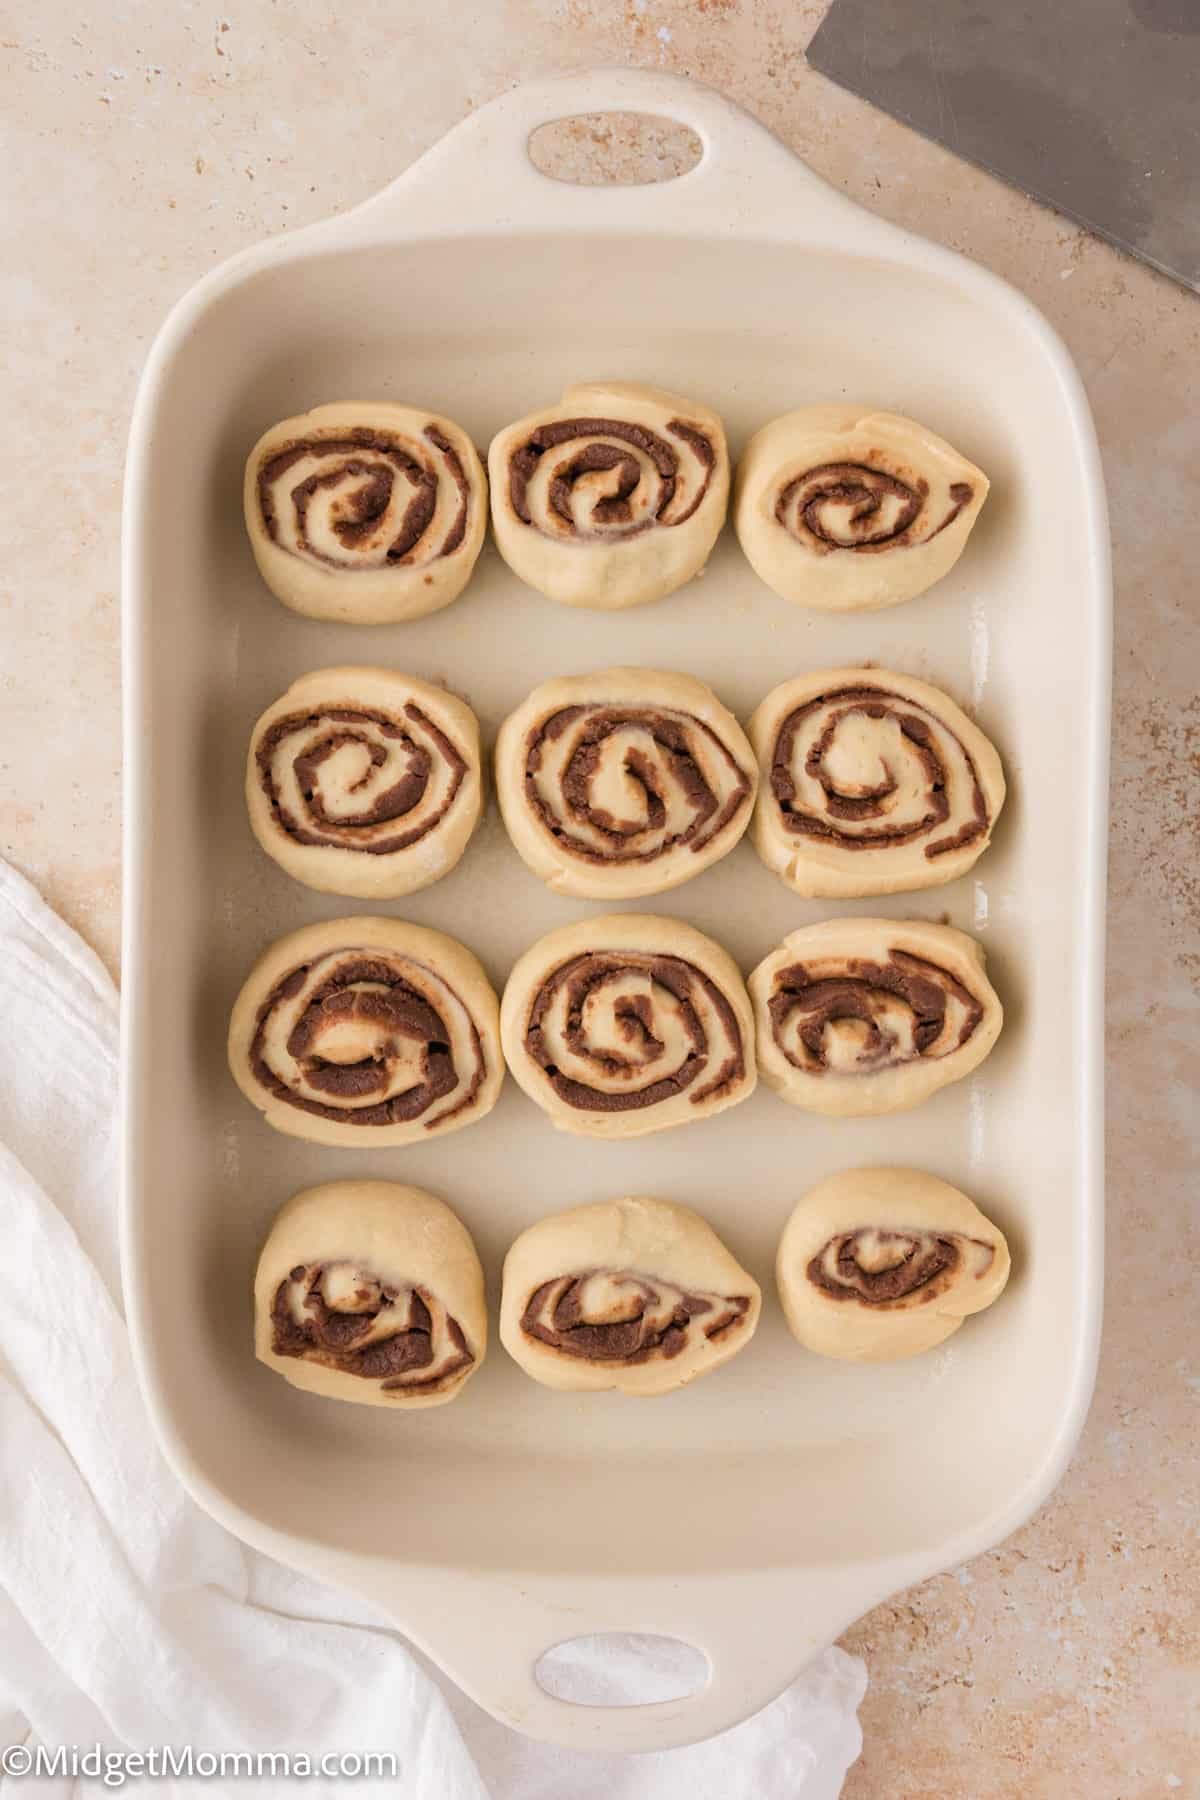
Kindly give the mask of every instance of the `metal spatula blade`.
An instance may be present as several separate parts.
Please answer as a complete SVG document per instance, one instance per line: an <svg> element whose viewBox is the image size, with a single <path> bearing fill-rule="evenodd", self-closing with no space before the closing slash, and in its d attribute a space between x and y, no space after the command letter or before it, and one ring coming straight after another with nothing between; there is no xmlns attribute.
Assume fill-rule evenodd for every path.
<svg viewBox="0 0 1200 1800"><path fill-rule="evenodd" d="M1178 281L1200 292L1200 0L1064 0L1014 5L978 0L836 0L807 51L811 66L910 126L1073 218Z"/></svg>

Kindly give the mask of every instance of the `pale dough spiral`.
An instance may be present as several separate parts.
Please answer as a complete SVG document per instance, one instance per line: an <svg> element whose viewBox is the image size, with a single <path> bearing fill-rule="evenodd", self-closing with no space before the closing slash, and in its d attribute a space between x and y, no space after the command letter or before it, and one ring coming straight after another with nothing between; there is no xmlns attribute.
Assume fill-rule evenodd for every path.
<svg viewBox="0 0 1200 1800"><path fill-rule="evenodd" d="M260 1257L255 1280L255 1346L258 1359L295 1386L334 1399L402 1410L440 1405L453 1399L484 1359L488 1338L483 1272L470 1235L447 1204L420 1189L382 1181L338 1181L300 1192L275 1217Z"/></svg>
<svg viewBox="0 0 1200 1800"><path fill-rule="evenodd" d="M816 609L839 611L879 609L915 597L946 575L958 559L989 491L988 479L946 442L909 418L845 406L814 406L797 410L769 423L751 439L738 466L733 521L744 552L757 573L781 597Z"/></svg>
<svg viewBox="0 0 1200 1800"><path fill-rule="evenodd" d="M633 1396L670 1392L726 1362L748 1344L758 1324L761 1290L705 1221L689 1208L662 1200L638 1197L587 1205L541 1220L516 1238L505 1261L500 1317L500 1340L525 1372L543 1385L560 1390L618 1390Z"/></svg>
<svg viewBox="0 0 1200 1800"><path fill-rule="evenodd" d="M247 459L244 487L245 520L256 562L269 589L287 606L310 617L365 625L416 619L452 603L469 580L484 539L487 516L486 476L470 437L453 421L417 408L384 403L336 403L281 422L261 436Z"/></svg>
<svg viewBox="0 0 1200 1800"><path fill-rule="evenodd" d="M889 1113L910 1107L977 1068L993 1047L1004 1019L999 1000L984 972L984 953L975 939L948 926L918 921L840 918L794 931L751 974L747 983L756 1010L758 1067L763 1080L790 1103L809 1111L844 1117Z"/></svg>
<svg viewBox="0 0 1200 1800"><path fill-rule="evenodd" d="M620 382L579 385L566 389L561 402L506 427L493 439L489 452L493 526L500 554L521 579L561 604L617 610L662 598L701 571L724 523L729 491L729 460L721 419L700 404L658 388Z"/></svg>
<svg viewBox="0 0 1200 1800"><path fill-rule="evenodd" d="M958 1330L964 1318L991 1305L1003 1290L1011 1268L1005 1237L964 1194L936 1177L906 1168L851 1169L821 1182L798 1203L782 1234L776 1262L779 1292L789 1326L800 1343L822 1355L859 1361L884 1361L915 1355L938 1345Z"/></svg>
<svg viewBox="0 0 1200 1800"><path fill-rule="evenodd" d="M753 1016L739 971L724 949L693 928L668 918L631 914L588 920L547 934L513 968L503 997L501 1030L505 1053L514 1078L560 1129L594 1137L631 1137L698 1120L747 1098L755 1083Z"/></svg>
<svg viewBox="0 0 1200 1800"><path fill-rule="evenodd" d="M235 1003L229 1033L229 1065L240 1088L276 1130L318 1142L352 1148L393 1147L474 1124L492 1109L504 1079L496 997L478 961L466 947L444 934L394 919L352 917L304 928L276 942L255 965Z"/></svg>
<svg viewBox="0 0 1200 1800"><path fill-rule="evenodd" d="M497 796L509 835L526 864L557 892L597 899L632 898L665 891L695 876L732 850L749 824L758 780L757 762L741 727L706 685L687 674L639 669L614 669L542 683L501 726L495 754Z"/></svg>
<svg viewBox="0 0 1200 1800"><path fill-rule="evenodd" d="M251 826L261 847L288 873L314 889L368 899L394 899L434 883L459 861L480 818L483 801L478 722L468 705L432 683L385 669L335 667L303 676L259 718L251 735L246 772L246 799Z"/></svg>
<svg viewBox="0 0 1200 1800"><path fill-rule="evenodd" d="M753 829L753 842L764 862L797 892L808 897L861 897L938 886L965 873L986 848L1006 794L1000 758L987 738L943 692L925 682L878 668L820 670L782 683L763 700L749 723L749 735L760 763L761 779Z"/></svg>

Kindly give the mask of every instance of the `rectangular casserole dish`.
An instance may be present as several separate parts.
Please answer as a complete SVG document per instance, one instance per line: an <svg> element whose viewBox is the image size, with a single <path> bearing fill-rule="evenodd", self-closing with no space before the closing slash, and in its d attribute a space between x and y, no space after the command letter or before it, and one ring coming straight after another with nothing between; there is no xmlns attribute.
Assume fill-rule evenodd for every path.
<svg viewBox="0 0 1200 1800"><path fill-rule="evenodd" d="M708 90L654 73L610 72L521 87L467 119L386 191L349 215L249 251L201 282L170 315L149 357L132 426L125 515L126 851L123 1250L128 1317L149 1409L166 1456L199 1503L252 1545L368 1596L497 1718L550 1741L609 1749L659 1749L698 1740L753 1713L848 1623L889 1594L997 1544L1048 1497L1072 1452L1090 1397L1098 1342L1102 1243L1101 1016L1111 601L1103 482L1087 404L1067 353L1031 304L984 270L865 214L824 185L750 117ZM837 912L944 918L981 936L1008 1018L999 1047L978 1073L909 1114L851 1122L800 1115L766 1091L692 1132L597 1146L556 1133L511 1083L484 1126L408 1152L338 1152L276 1136L239 1096L225 1068L224 1035L232 999L257 952L286 929L366 908L294 885L252 843L240 791L251 722L301 672L343 662L380 662L448 683L472 702L486 733L542 678L617 663L690 669L742 717L788 673L872 661L935 681L973 711L1005 756L1011 794L994 843L971 877L934 891L867 903L798 901L760 865L747 840L713 871L643 907L690 920L725 944L747 971L793 927ZM993 491L965 557L933 592L883 613L831 617L788 607L758 582L727 530L703 578L667 601L615 616L559 608L518 584L489 546L463 599L415 625L360 629L309 622L282 610L256 576L240 514L242 462L265 425L329 398L408 398L459 418L479 441L579 378L649 379L708 402L724 415L734 453L761 422L800 403L845 399L916 415L989 472ZM477 1238L495 1304L504 1249L521 1227L559 1207L641 1191L697 1206L762 1282L768 1299L755 1344L722 1373L658 1404L552 1394L523 1378L498 1346L455 1406L398 1418L302 1396L252 1360L248 1290L257 1249L274 1210L298 1187L354 1173L414 1181L448 1198ZM924 1167L963 1187L1009 1235L1015 1274L1002 1301L933 1354L894 1366L846 1366L808 1356L787 1336L771 1278L776 1239L799 1193L835 1169L885 1161ZM497 987L534 937L589 910L544 889L516 859L494 810L454 874L389 911L448 930L478 951ZM548 119L620 108L684 120L704 145L695 170L660 187L581 189L546 180L527 160L528 134ZM557 1641L601 1630L666 1632L700 1646L712 1664L708 1686L685 1699L641 1708L577 1708L542 1692L533 1665Z"/></svg>

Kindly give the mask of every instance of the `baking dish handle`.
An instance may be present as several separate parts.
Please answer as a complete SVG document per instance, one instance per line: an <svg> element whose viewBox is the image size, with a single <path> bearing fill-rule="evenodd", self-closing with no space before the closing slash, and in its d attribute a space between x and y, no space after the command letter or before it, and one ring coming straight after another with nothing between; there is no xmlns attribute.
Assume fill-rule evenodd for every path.
<svg viewBox="0 0 1200 1800"><path fill-rule="evenodd" d="M402 1629L478 1703L500 1721L529 1736L566 1747L609 1752L657 1752L691 1745L743 1722L781 1693L807 1664L864 1612L906 1583L906 1572L879 1565L757 1571L677 1580L651 1576L617 1590L598 1580L540 1578L535 1584L440 1570L396 1570L372 1581L371 1598L403 1623ZM610 1634L674 1638L703 1652L711 1666L707 1684L681 1698L635 1705L582 1704L557 1698L541 1688L535 1670L547 1651L577 1639ZM395 1608L389 1608L387 1585L395 1582Z"/></svg>
<svg viewBox="0 0 1200 1800"><path fill-rule="evenodd" d="M595 233L607 224L623 233L786 238L789 242L824 241L835 224L842 252L898 232L826 184L752 116L726 97L689 79L649 70L607 69L524 84L485 105L442 138L390 186L352 212L315 229L349 243L386 241L393 221L434 236L546 231ZM695 131L703 150L693 169L670 181L634 186L582 186L543 175L528 158L528 140L538 126L582 114L619 111L652 115L681 122Z"/></svg>

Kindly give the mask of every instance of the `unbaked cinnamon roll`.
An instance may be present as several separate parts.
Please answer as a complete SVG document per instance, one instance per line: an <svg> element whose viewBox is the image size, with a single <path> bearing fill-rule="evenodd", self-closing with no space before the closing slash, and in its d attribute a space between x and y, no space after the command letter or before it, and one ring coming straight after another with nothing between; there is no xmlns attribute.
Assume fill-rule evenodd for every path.
<svg viewBox="0 0 1200 1800"><path fill-rule="evenodd" d="M640 669L616 669L542 683L501 726L495 752L497 796L509 835L526 864L554 890L574 896L602 899L633 898L671 889L702 871L732 850L749 824L758 780L757 762L741 727L706 685L689 675Z"/></svg>
<svg viewBox="0 0 1200 1800"><path fill-rule="evenodd" d="M437 1406L452 1400L485 1358L487 1322L483 1272L470 1235L447 1204L421 1189L381 1181L339 1181L296 1194L277 1214L260 1257L255 1282L255 1347L259 1360L297 1387L331 1398L397 1409Z"/></svg>
<svg viewBox="0 0 1200 1800"><path fill-rule="evenodd" d="M648 1396L671 1391L725 1363L748 1344L756 1329L761 1305L760 1288L701 1217L682 1205L641 1197L584 1206L541 1221L517 1237L505 1260L500 1321L501 1342L525 1372L543 1385L562 1390L616 1390Z"/></svg>
<svg viewBox="0 0 1200 1800"><path fill-rule="evenodd" d="M587 920L550 933L529 949L514 967L503 996L501 1030L505 1053L514 1078L560 1130L598 1137L633 1137L704 1118L746 1099L755 1085L753 1015L738 969L726 952L696 929L669 918L629 914Z"/></svg>
<svg viewBox="0 0 1200 1800"><path fill-rule="evenodd" d="M453 421L417 408L384 403L336 403L281 422L261 436L247 461L244 486L245 517L253 553L265 583L285 605L309 617L370 625L416 619L456 600L470 577L486 532L487 494L483 465L468 435Z"/></svg>
<svg viewBox="0 0 1200 1800"><path fill-rule="evenodd" d="M234 1004L228 1043L231 1070L241 1090L277 1131L327 1144L358 1148L390 1148L472 1125L492 1110L504 1078L496 997L479 962L466 947L442 933L390 918L350 918L309 926L280 939L258 960Z"/></svg>
<svg viewBox="0 0 1200 1800"><path fill-rule="evenodd" d="M797 892L808 897L861 897L937 886L964 874L985 850L1005 798L1004 774L994 746L950 698L929 684L884 669L856 668L817 671L783 683L763 700L748 725L762 775L753 829L754 843L763 861Z"/></svg>
<svg viewBox="0 0 1200 1800"><path fill-rule="evenodd" d="M701 571L724 523L729 491L729 462L723 427L718 416L696 402L654 387L618 382L570 386L558 405L541 410L503 429L489 450L493 527L500 552L515 574L548 597L569 605L615 610L662 598Z"/></svg>
<svg viewBox="0 0 1200 1800"><path fill-rule="evenodd" d="M933 1176L909 1169L877 1168L846 1171L819 1184L798 1203L785 1228L778 1251L777 1276L781 1300L793 1335L806 1347L826 1356L861 1361L885 1361L918 1354L939 1344L958 1330L964 1318L991 1305L1003 1290L1010 1271L1010 1255L1003 1235L963 1193Z"/></svg>
<svg viewBox="0 0 1200 1800"><path fill-rule="evenodd" d="M752 438L738 467L734 509L735 527L744 552L758 575L782 597L810 607L839 611L879 609L912 598L945 576L958 560L989 491L988 478L943 440L910 419L836 404L802 408L773 421Z"/></svg>
<svg viewBox="0 0 1200 1800"><path fill-rule="evenodd" d="M260 845L287 872L314 889L369 899L394 899L434 883L458 862L478 822L483 801L478 722L467 704L433 684L386 669L334 668L303 676L259 718L251 735L246 772L246 797L251 826Z"/></svg>
<svg viewBox="0 0 1200 1800"><path fill-rule="evenodd" d="M872 1115L907 1109L977 1068L993 1047L1004 1019L999 999L985 976L983 948L967 934L939 924L870 919L836 919L795 931L752 972L747 983L756 1012L758 1067L763 1080L790 1103L809 1111L838 1116Z"/></svg>

